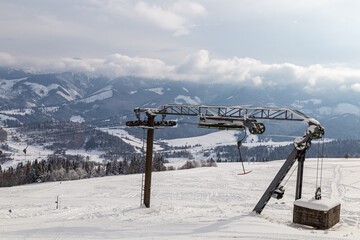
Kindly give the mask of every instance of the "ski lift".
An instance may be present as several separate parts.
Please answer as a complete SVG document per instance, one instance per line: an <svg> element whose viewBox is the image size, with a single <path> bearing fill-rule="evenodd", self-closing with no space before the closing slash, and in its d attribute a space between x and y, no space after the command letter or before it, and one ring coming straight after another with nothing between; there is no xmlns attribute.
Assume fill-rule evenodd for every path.
<svg viewBox="0 0 360 240"><path fill-rule="evenodd" d="M245 139L246 135L246 130L244 130L244 135L241 140L238 141L237 144L239 154L239 158L242 165L243 171L243 173L239 173L238 175L244 175L252 172L252 170L248 171L246 171L244 166L242 157L240 148L242 145L242 141Z"/></svg>

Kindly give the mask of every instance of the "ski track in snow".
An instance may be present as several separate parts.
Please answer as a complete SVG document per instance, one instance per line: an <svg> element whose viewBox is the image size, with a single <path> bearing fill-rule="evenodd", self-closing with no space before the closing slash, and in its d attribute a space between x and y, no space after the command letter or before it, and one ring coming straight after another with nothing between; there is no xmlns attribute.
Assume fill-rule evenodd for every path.
<svg viewBox="0 0 360 240"><path fill-rule="evenodd" d="M241 163L222 163L212 168L201 168L153 173L152 181L151 208L140 207L141 174L96 178L73 181L44 183L5 188L0 188L0 239L232 239L236 238L243 239L360 239L359 225L360 209L358 205L360 198L359 161L354 159L324 159L324 165L322 185L323 198L338 198L342 203L340 222L329 230L318 230L292 223L292 213L294 198L296 177L293 175L285 186L286 190L283 200L271 199L260 216L255 214L252 210L284 161L245 164L246 169L254 171L250 174L242 176L237 175L241 170ZM315 193L316 159L306 159L305 166L303 192L303 199L311 199ZM60 209L55 209L58 194L60 198Z"/></svg>

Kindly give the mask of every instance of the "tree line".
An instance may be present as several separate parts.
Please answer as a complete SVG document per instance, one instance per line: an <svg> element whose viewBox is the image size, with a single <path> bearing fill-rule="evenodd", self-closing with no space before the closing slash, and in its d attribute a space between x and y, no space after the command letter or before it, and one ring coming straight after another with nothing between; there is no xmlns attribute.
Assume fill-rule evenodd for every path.
<svg viewBox="0 0 360 240"><path fill-rule="evenodd" d="M48 160L36 160L32 162L20 163L14 168L10 167L3 171L0 164L0 187L7 187L39 182L60 181L74 180L88 178L128 174L143 173L145 162L143 158L140 158L134 155L129 161L126 157L122 160L117 160L100 163L89 161L82 156L78 155L78 160L70 160L62 156L50 155ZM161 156L155 156L153 160L153 171L163 171L168 169L164 165L164 158Z"/></svg>

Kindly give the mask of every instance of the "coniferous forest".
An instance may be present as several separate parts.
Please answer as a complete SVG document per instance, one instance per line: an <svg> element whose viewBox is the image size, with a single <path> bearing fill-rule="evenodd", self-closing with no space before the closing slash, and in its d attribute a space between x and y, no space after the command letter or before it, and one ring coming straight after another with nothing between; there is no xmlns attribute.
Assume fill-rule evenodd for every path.
<svg viewBox="0 0 360 240"><path fill-rule="evenodd" d="M144 173L144 159L133 156L129 162L126 158L121 161L116 160L103 163L98 163L84 160L80 155L77 160L68 160L68 159L55 156L50 156L48 161L44 160L24 163L19 163L16 168L10 167L6 170L2 170L0 164L0 187L7 187L32 183L36 183L52 181L60 181L75 180L87 178L109 176L124 174ZM155 156L153 160L153 171L162 171L166 170L163 157L159 156Z"/></svg>

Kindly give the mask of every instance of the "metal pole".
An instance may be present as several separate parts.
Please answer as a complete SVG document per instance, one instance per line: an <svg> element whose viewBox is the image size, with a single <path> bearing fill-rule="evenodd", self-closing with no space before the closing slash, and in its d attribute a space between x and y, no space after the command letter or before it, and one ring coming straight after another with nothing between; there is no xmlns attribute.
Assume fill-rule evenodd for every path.
<svg viewBox="0 0 360 240"><path fill-rule="evenodd" d="M300 199L301 199L302 191L303 177L304 165L305 157L305 153L303 153L299 155L298 159L298 163L297 178L296 189L295 200Z"/></svg>
<svg viewBox="0 0 360 240"><path fill-rule="evenodd" d="M147 146L146 153L145 174L145 178L144 199L144 205L148 208L150 207L150 203L151 185L152 164L153 147L154 127L154 123L155 115L148 114L148 125L149 129L147 131Z"/></svg>
<svg viewBox="0 0 360 240"><path fill-rule="evenodd" d="M56 209L59 209L59 196L57 196L56 205Z"/></svg>

